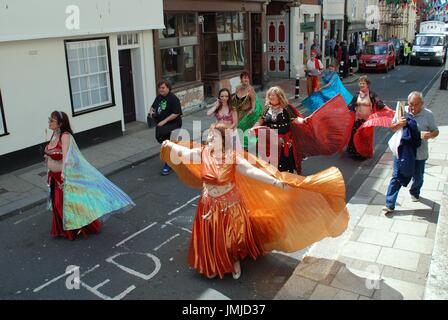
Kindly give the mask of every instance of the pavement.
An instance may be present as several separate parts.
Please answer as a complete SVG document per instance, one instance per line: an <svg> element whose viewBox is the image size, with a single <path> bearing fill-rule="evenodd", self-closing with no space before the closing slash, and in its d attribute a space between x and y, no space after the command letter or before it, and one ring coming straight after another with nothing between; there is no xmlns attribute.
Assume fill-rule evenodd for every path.
<svg viewBox="0 0 448 320"><path fill-rule="evenodd" d="M81 150L86 159L102 173L108 176L136 165L149 159L158 156L160 151L160 145L155 138L154 128L149 129L145 123L135 122L126 125L126 130L122 136ZM43 162L14 171L0 176L0 220L4 219L13 214L18 214L46 201L47 197L46 168ZM292 104L297 105L305 98L295 99L295 79L274 79L265 85L263 90L259 87L257 93L263 103L267 89L272 86L281 86L287 94ZM192 132L192 121L201 121L202 130L206 130L214 120L206 116L206 107L183 115L183 128ZM360 76L356 75L344 79L344 83L354 83ZM307 110L302 110L305 115Z"/></svg>
<svg viewBox="0 0 448 320"><path fill-rule="evenodd" d="M328 238L313 245L305 255L289 279L274 298L278 300L288 299L335 300L448 300L448 207L448 114L444 108L448 97L448 91L439 89L440 78L434 84L425 97L425 103L434 114L441 134L430 142L430 154L427 162L420 202L412 202L407 188L401 188L395 212L385 216L381 210L385 203L385 196L392 172L392 154L389 149L381 158L348 205L351 218L346 232L337 238Z"/></svg>

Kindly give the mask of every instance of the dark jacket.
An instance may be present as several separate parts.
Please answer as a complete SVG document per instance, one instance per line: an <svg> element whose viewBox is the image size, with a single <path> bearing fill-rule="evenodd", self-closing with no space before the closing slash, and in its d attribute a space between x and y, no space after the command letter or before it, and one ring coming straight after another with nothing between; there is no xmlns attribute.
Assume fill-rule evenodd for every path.
<svg viewBox="0 0 448 320"><path fill-rule="evenodd" d="M415 119L411 116L406 116L407 124L403 129L403 132L399 147L398 148L398 159L399 163L398 170L398 179L401 185L405 187L408 185L414 175L417 149L421 144L421 137Z"/></svg>

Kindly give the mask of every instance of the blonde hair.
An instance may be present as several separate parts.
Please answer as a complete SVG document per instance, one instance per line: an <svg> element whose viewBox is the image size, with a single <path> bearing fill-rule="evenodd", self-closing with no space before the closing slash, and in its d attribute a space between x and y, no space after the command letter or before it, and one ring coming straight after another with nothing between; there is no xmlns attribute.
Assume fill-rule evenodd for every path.
<svg viewBox="0 0 448 320"><path fill-rule="evenodd" d="M283 89L279 88L281 87L273 86L275 87L271 87L266 93L266 99L265 103L267 107L269 104L269 96L270 94L274 94L278 97L280 102L280 106L283 108L287 107L289 104L289 102Z"/></svg>

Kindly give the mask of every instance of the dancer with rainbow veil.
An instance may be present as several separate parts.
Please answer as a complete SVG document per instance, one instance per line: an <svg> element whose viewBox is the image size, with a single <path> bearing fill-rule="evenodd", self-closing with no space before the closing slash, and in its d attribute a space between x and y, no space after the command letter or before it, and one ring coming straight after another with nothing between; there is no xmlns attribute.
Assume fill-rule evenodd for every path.
<svg viewBox="0 0 448 320"><path fill-rule="evenodd" d="M45 146L45 161L48 171L48 183L49 191L48 208L53 212L53 217L51 233L51 237L62 237L73 240L79 235L83 235L85 239L89 233L99 233L101 226L100 218L104 220L107 215L127 211L136 205L125 193L106 178L83 157L76 144L67 114L60 111L54 111L49 118L49 127L53 132L50 142Z"/></svg>

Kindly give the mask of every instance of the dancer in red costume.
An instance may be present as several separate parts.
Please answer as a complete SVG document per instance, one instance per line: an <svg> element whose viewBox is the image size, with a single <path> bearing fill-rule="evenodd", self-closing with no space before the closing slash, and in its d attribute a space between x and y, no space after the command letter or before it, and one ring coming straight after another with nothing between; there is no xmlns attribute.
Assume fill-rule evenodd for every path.
<svg viewBox="0 0 448 320"><path fill-rule="evenodd" d="M73 134L68 117L64 112L54 111L49 118L49 129L54 130L50 141L46 146L44 151L45 155L45 160L48 171L48 182L50 189L51 204L53 215L52 228L50 233L52 237L63 237L73 241L77 235L81 234L85 237L89 234L95 234L100 232L101 227L101 223L98 219L88 225L77 230L64 230L63 225L63 198L64 188L63 155L67 153L70 142L70 138L69 134Z"/></svg>
<svg viewBox="0 0 448 320"><path fill-rule="evenodd" d="M385 105L370 88L370 81L367 76L361 76L359 79L359 85L360 89L359 93L355 95L349 106L350 111L354 113L354 123L350 140L347 149L348 153L354 158L358 160L363 160L373 157L374 137L374 127L381 126L389 128L390 126L395 112Z"/></svg>
<svg viewBox="0 0 448 320"><path fill-rule="evenodd" d="M277 130L278 136L279 157L278 166L279 171L297 172L297 174L301 174L301 165L303 156L331 155L342 151L347 144L350 135L353 119L342 96L338 95L326 103L307 118L303 118L299 111L293 106L289 104L284 91L278 87L272 87L267 91L266 98L266 103L267 109L261 118L255 125L253 129L254 134L259 136L260 130ZM266 150L270 150L269 143L269 139L261 139L257 144L267 143ZM271 137L267 133L265 137Z"/></svg>

